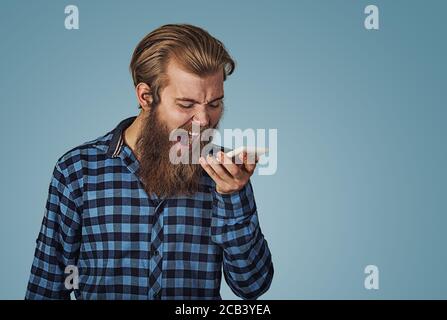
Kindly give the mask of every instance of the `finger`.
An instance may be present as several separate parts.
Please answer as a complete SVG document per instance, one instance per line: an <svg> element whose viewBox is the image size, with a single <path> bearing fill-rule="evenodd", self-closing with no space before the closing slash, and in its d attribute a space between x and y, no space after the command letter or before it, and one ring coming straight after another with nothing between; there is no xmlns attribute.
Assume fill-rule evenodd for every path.
<svg viewBox="0 0 447 320"><path fill-rule="evenodd" d="M229 182L234 179L217 160L217 159L210 155L208 155L206 159L207 162L221 179L225 181Z"/></svg>
<svg viewBox="0 0 447 320"><path fill-rule="evenodd" d="M216 183L217 184L223 184L225 183L214 170L207 162L204 157L200 157L199 160L200 163L202 167L208 174Z"/></svg>
<svg viewBox="0 0 447 320"><path fill-rule="evenodd" d="M234 178L238 179L242 178L243 174L243 173L240 167L233 162L232 159L222 152L217 153L217 159L222 165Z"/></svg>
<svg viewBox="0 0 447 320"><path fill-rule="evenodd" d="M254 171L256 167L256 164L246 164L245 166L245 170L250 174L252 174Z"/></svg>
<svg viewBox="0 0 447 320"><path fill-rule="evenodd" d="M244 151L241 155L242 158L241 159L243 162L245 170L250 174L252 174L254 171L256 167L257 161L258 163L259 157L255 154L248 154L245 152Z"/></svg>

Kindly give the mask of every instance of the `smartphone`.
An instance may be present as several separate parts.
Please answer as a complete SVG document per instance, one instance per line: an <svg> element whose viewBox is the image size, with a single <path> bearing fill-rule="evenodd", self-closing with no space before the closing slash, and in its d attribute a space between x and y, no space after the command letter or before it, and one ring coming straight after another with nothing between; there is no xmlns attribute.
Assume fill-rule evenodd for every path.
<svg viewBox="0 0 447 320"><path fill-rule="evenodd" d="M246 147L240 147L226 153L226 155L230 158L236 157L237 156L241 153L245 151L248 154L254 154L258 156L259 157L263 155L268 152L268 148L247 147Z"/></svg>

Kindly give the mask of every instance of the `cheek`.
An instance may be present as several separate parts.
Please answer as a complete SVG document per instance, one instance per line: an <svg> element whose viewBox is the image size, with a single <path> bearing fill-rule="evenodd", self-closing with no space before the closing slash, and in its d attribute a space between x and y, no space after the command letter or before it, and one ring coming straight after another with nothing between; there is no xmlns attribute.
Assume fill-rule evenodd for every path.
<svg viewBox="0 0 447 320"><path fill-rule="evenodd" d="M170 130L173 130L177 128L181 127L190 120L193 115L191 111L189 110L179 110L179 108L175 107L176 106L170 107L169 106L164 109L167 112L164 112L163 119L167 125Z"/></svg>
<svg viewBox="0 0 447 320"><path fill-rule="evenodd" d="M211 111L210 114L210 119L212 124L215 125L218 123L222 115L223 110L224 109L220 108L219 109Z"/></svg>

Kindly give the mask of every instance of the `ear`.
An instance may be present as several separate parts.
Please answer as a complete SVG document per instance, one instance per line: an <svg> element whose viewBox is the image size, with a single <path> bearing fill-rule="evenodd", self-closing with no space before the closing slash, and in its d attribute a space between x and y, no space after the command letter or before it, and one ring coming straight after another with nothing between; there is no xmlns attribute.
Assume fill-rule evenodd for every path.
<svg viewBox="0 0 447 320"><path fill-rule="evenodd" d="M136 86L135 90L138 102L144 111L149 111L151 107L153 100L153 99L150 86L148 84L141 82Z"/></svg>

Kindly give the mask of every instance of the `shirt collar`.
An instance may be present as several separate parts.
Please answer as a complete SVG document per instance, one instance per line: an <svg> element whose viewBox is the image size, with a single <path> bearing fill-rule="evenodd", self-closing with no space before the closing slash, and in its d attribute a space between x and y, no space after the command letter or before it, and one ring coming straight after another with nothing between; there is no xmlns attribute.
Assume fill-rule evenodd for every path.
<svg viewBox="0 0 447 320"><path fill-rule="evenodd" d="M122 120L112 131L112 137L109 143L109 146L106 154L108 158L115 158L119 156L121 152L124 143L123 134L124 130L128 128L133 122L137 118L135 116ZM215 145L216 148L224 152L228 152L230 149ZM210 153L214 155L214 147Z"/></svg>
<svg viewBox="0 0 447 320"><path fill-rule="evenodd" d="M122 120L112 131L112 138L111 138L107 152L107 157L112 158L118 157L121 151L124 142L123 135L124 130L128 128L133 122L136 118L136 116L135 116Z"/></svg>

